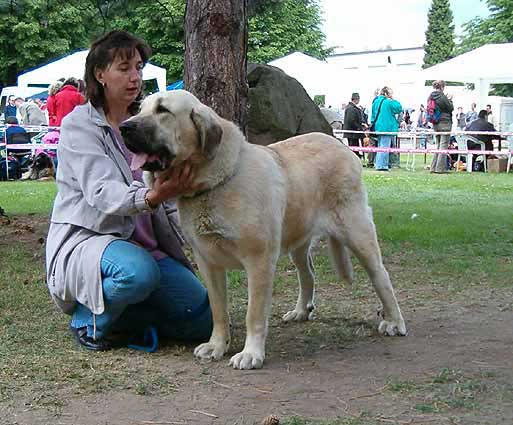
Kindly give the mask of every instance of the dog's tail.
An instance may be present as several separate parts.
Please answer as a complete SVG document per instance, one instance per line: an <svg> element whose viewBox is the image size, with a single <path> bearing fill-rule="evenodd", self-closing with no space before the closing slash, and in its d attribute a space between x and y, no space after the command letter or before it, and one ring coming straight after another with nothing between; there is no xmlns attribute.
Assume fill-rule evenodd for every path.
<svg viewBox="0 0 513 425"><path fill-rule="evenodd" d="M351 254L349 249L342 239L332 236L328 236L328 244L332 266L337 272L340 279L344 280L348 285L352 285L354 276L353 268L351 260Z"/></svg>

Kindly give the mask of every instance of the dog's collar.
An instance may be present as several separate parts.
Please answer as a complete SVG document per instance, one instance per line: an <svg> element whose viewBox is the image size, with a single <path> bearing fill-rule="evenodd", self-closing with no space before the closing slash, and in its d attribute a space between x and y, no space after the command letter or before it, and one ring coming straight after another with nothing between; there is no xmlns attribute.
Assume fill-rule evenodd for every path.
<svg viewBox="0 0 513 425"><path fill-rule="evenodd" d="M236 174L237 168L238 167L235 167L232 173L224 177L224 179L223 179L213 186L193 193L189 195L182 195L183 198L192 199L198 197L207 193L225 184Z"/></svg>

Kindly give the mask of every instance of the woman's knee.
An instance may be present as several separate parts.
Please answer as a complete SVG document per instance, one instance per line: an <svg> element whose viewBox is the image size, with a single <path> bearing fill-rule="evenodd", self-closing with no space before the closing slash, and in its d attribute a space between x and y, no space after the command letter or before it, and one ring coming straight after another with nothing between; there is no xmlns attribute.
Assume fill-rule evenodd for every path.
<svg viewBox="0 0 513 425"><path fill-rule="evenodd" d="M154 291L160 286L160 271L156 261L146 250L132 243L125 241L114 241L107 248L102 258L102 273L104 294L108 302L132 304L138 303L143 301Z"/></svg>

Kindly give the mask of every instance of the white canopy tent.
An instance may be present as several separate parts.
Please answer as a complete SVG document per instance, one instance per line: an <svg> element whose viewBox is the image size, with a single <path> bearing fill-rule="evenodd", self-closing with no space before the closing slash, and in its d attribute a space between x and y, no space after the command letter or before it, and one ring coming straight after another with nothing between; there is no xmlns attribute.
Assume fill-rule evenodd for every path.
<svg viewBox="0 0 513 425"><path fill-rule="evenodd" d="M17 81L19 87L26 87L30 85L49 85L60 78L69 78L67 77L83 78L86 58L89 50L83 50L71 54L35 69L19 75ZM143 79L146 80L156 79L159 91L166 91L166 70L150 63L147 63L143 70Z"/></svg>
<svg viewBox="0 0 513 425"><path fill-rule="evenodd" d="M485 104L491 84L509 83L513 83L513 43L505 43L501 44L488 44L444 62L422 70L422 78L425 80L436 80L440 79L450 81L470 83L474 83L479 97L479 104Z"/></svg>
<svg viewBox="0 0 513 425"><path fill-rule="evenodd" d="M321 95L326 93L330 86L330 68L327 63L300 52L295 52L283 57L267 63L281 69L288 75L299 81L312 99L316 95Z"/></svg>

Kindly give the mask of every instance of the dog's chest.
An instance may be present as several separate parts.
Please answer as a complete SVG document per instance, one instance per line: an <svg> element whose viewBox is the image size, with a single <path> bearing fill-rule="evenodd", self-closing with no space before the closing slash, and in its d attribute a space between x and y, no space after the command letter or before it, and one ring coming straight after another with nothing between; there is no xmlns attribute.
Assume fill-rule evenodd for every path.
<svg viewBox="0 0 513 425"><path fill-rule="evenodd" d="M190 238L195 239L201 239L217 245L224 241L232 241L238 238L237 232L233 226L225 221L223 212L221 212L218 204L210 201L208 196L181 200L178 205L179 209L180 219L183 229Z"/></svg>

